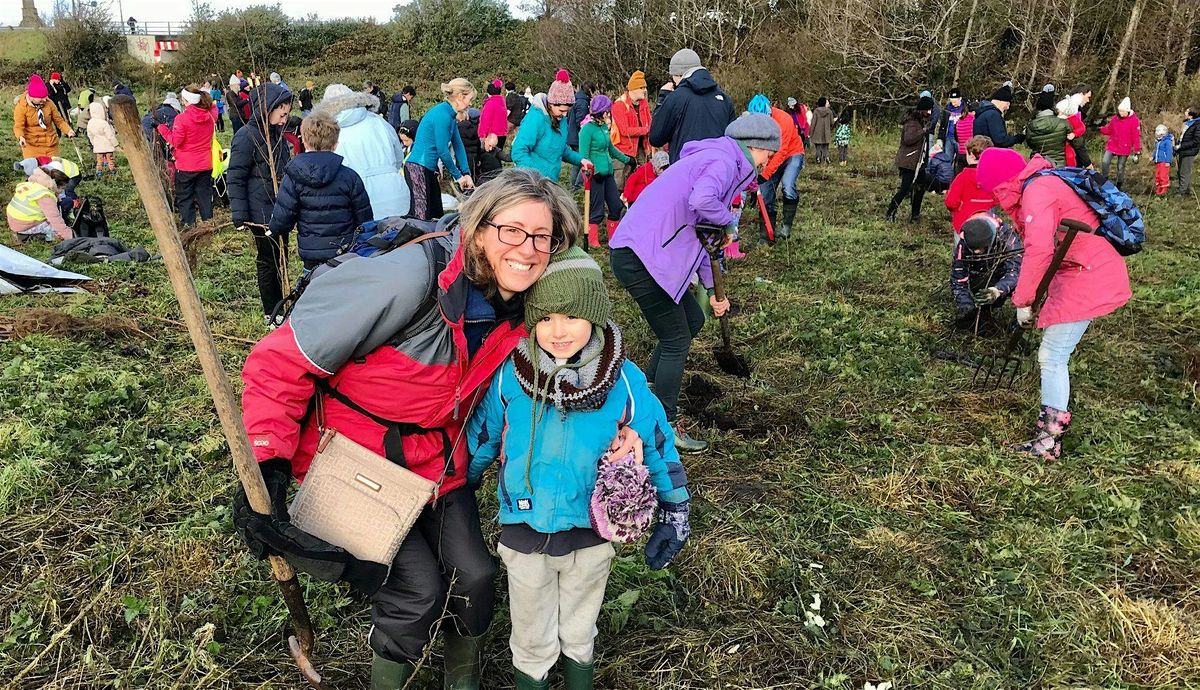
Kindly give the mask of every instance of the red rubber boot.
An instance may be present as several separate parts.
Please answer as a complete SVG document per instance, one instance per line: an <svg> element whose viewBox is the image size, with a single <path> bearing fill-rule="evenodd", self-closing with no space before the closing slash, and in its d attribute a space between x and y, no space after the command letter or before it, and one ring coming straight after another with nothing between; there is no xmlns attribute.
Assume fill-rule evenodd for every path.
<svg viewBox="0 0 1200 690"><path fill-rule="evenodd" d="M606 224L606 243L610 243L614 236L618 227L619 221L609 219Z"/></svg>

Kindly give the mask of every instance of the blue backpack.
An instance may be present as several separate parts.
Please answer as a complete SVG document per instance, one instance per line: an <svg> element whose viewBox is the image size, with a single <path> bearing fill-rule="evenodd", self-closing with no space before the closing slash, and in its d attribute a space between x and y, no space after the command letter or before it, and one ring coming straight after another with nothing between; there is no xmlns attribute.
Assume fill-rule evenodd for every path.
<svg viewBox="0 0 1200 690"><path fill-rule="evenodd" d="M457 221L457 214L450 214L437 221L427 221L397 216L369 221L361 225L352 239L341 246L338 255L327 262L338 266L353 255L368 257L388 252L420 236L445 229Z"/></svg>
<svg viewBox="0 0 1200 690"><path fill-rule="evenodd" d="M1025 184L1040 176L1054 176L1066 183L1096 214L1101 222L1095 233L1108 240L1120 255L1129 256L1140 252L1146 239L1144 221L1141 213L1134 203L1131 197L1098 172L1076 167L1043 170L1036 173L1027 180Z"/></svg>

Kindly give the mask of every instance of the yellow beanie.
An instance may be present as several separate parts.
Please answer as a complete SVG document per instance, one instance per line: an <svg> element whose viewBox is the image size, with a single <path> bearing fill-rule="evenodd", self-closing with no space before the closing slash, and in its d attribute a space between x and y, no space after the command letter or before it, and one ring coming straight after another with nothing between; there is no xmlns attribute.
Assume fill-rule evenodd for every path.
<svg viewBox="0 0 1200 690"><path fill-rule="evenodd" d="M627 91L630 91L647 88L647 83L643 72L639 70L632 73L627 85Z"/></svg>

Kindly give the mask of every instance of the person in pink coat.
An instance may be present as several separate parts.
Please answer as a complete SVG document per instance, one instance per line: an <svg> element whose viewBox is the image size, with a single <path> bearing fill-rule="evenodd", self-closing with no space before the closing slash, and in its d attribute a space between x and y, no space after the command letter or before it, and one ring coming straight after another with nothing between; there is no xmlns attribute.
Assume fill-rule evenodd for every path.
<svg viewBox="0 0 1200 690"><path fill-rule="evenodd" d="M1062 439L1071 421L1069 368L1070 356L1092 320L1116 311L1132 297L1125 259L1100 235L1078 233L1050 283L1047 299L1036 315L1031 313L1037 287L1052 260L1061 219L1074 219L1097 229L1100 220L1087 204L1062 180L1052 176L1040 176L1025 184L1036 172L1054 168L1053 163L1037 155L1028 164L1020 154L1010 149L991 148L982 153L976 174L979 187L992 192L999 206L1010 216L1026 248L1012 303L1017 309L1017 322L1024 327L1037 327L1044 330L1038 355L1041 371L1041 407L1034 438L1015 449L1051 461L1061 456Z"/></svg>
<svg viewBox="0 0 1200 690"><path fill-rule="evenodd" d="M505 145L508 126L508 111L503 93L503 83L498 78L487 86L487 97L483 103L478 126L478 135L482 145L479 161L480 182L490 179L501 171L501 153Z"/></svg>
<svg viewBox="0 0 1200 690"><path fill-rule="evenodd" d="M1137 115L1133 112L1130 97L1125 97L1118 106L1117 115L1100 128L1100 133L1108 137L1102 160L1102 173L1107 179L1113 158L1117 158L1117 187L1123 187L1126 161L1130 155L1134 156L1134 163L1141 151L1141 136L1140 121Z"/></svg>

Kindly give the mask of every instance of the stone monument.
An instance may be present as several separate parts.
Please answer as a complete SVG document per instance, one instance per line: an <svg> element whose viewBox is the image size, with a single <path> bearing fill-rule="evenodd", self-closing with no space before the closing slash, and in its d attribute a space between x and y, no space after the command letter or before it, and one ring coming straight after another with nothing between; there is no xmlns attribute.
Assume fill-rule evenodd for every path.
<svg viewBox="0 0 1200 690"><path fill-rule="evenodd" d="M43 28L44 24L38 14L34 4L34 0L22 0L22 17L19 28Z"/></svg>

